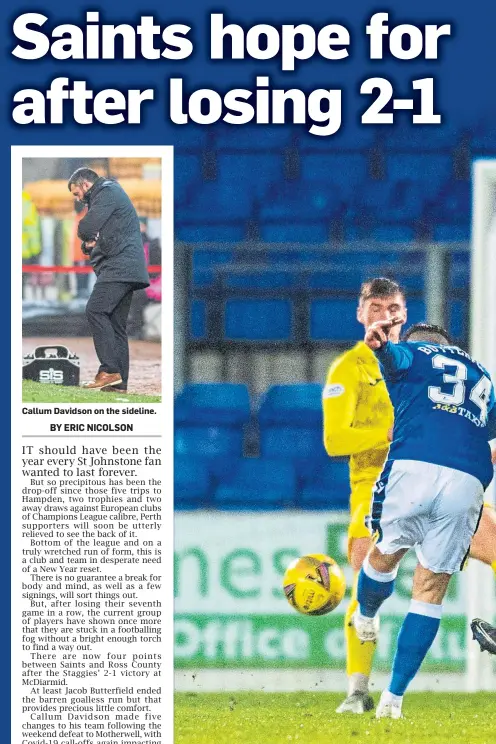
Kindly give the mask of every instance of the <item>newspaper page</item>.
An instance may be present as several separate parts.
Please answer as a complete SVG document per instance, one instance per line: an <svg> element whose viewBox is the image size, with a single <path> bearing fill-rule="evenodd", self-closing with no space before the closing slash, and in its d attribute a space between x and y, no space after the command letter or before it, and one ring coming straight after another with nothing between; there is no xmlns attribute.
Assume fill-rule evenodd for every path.
<svg viewBox="0 0 496 744"><path fill-rule="evenodd" d="M166 586L171 523L168 512L171 499L166 461L170 448L162 400L164 377L161 348L171 349L170 320L163 311L169 291L171 155L169 148L15 148L13 155L12 186L13 239L21 241L30 228L33 260L21 269L19 259L12 266L12 741L20 742L170 741L166 700L169 660L167 651L168 615ZM103 215L100 209L102 193L107 205Z"/></svg>

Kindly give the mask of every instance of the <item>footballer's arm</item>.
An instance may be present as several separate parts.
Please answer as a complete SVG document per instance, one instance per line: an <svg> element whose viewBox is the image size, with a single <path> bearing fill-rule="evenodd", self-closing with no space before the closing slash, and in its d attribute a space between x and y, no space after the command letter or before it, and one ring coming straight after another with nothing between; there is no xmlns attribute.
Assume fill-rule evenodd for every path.
<svg viewBox="0 0 496 744"><path fill-rule="evenodd" d="M324 445L328 456L349 456L375 448L388 446L387 436L383 427L355 428L353 426L358 402L359 378L356 364L348 361L344 358L331 367L323 393Z"/></svg>

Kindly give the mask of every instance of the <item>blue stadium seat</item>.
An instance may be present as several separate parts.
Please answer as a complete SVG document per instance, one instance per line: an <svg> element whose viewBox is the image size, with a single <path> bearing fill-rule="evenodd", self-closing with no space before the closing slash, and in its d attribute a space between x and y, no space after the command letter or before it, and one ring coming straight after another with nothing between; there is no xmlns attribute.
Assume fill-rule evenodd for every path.
<svg viewBox="0 0 496 744"><path fill-rule="evenodd" d="M242 425L248 421L250 416L250 400L247 386L239 383L191 383L186 385L176 398L175 405L175 421L180 424L201 425L213 426L218 425Z"/></svg>
<svg viewBox="0 0 496 744"><path fill-rule="evenodd" d="M364 155L351 153L327 153L323 153L303 155L301 162L301 172L303 180L310 182L314 181L329 182L336 185L344 199L348 201L353 194L355 189L362 184L367 177L368 171L367 159Z"/></svg>
<svg viewBox="0 0 496 744"><path fill-rule="evenodd" d="M451 254L450 280L450 287L454 289L467 289L470 283L470 264L471 258L470 251L466 250L467 251L452 251Z"/></svg>
<svg viewBox="0 0 496 744"><path fill-rule="evenodd" d="M218 224L214 225L202 224L195 225L180 223L176 223L175 228L175 236L177 240L193 243L216 242L240 242L246 239L246 228L244 224Z"/></svg>
<svg viewBox="0 0 496 744"><path fill-rule="evenodd" d="M341 151L363 151L369 149L374 143L377 137L377 133L381 131L381 127L355 125L351 122L347 122L331 137L311 134L307 131L301 131L298 138L298 143L299 147L302 152L317 150L330 154L337 153Z"/></svg>
<svg viewBox="0 0 496 744"><path fill-rule="evenodd" d="M453 170L453 161L450 155L423 153L410 154L390 153L387 157L387 179L391 182L397 182L402 180L417 181L421 184L425 198L431 198L438 192L442 185L451 178Z"/></svg>
<svg viewBox="0 0 496 744"><path fill-rule="evenodd" d="M215 146L218 151L228 150L231 151L270 151L279 149L281 150L291 144L293 133L291 127L285 127L254 125L249 124L241 126L233 125L221 125L214 127L215 142Z"/></svg>
<svg viewBox="0 0 496 744"><path fill-rule="evenodd" d="M216 278L216 268L231 263L234 259L235 253L233 250L211 249L206 249L196 248L192 254L192 281L194 287L207 287L212 285Z"/></svg>
<svg viewBox="0 0 496 744"><path fill-rule="evenodd" d="M433 152L452 151L460 141L462 132L455 127L444 122L441 126L424 125L424 126L403 121L388 129L388 133L383 140L384 147L389 151L412 152L419 152L428 151Z"/></svg>
<svg viewBox="0 0 496 744"><path fill-rule="evenodd" d="M210 506L211 486L211 479L207 468L204 463L196 458L184 455L176 455L174 459L174 508L177 510L204 508Z"/></svg>
<svg viewBox="0 0 496 744"><path fill-rule="evenodd" d="M326 248L310 248L297 251L297 261L306 268L322 269L326 267L331 267L335 265L335 258L340 254L329 244Z"/></svg>
<svg viewBox="0 0 496 744"><path fill-rule="evenodd" d="M298 181L290 181L277 184L272 188L270 193L262 205L260 211L260 223L291 221L289 222L325 221L333 218L341 211L343 202L340 189L328 181L320 182L311 182L305 183Z"/></svg>
<svg viewBox="0 0 496 744"><path fill-rule="evenodd" d="M283 175L283 160L282 155L274 154L240 154L218 154L217 159L217 179L227 193L238 194L242 193L245 200L251 204L255 198L260 200L273 182L282 181Z"/></svg>
<svg viewBox="0 0 496 744"><path fill-rule="evenodd" d="M263 456L292 461L300 476L325 457L322 436L322 386L317 383L303 383L271 386L261 400L258 417L260 430L260 447Z"/></svg>
<svg viewBox="0 0 496 744"><path fill-rule="evenodd" d="M416 224L424 209L424 201L423 186L420 182L409 179L404 179L396 181L366 181L355 193L345 215L344 222L345 240L356 240L370 239L385 242L402 242L414 240L416 235Z"/></svg>
<svg viewBox="0 0 496 744"><path fill-rule="evenodd" d="M322 462L304 483L297 500L297 507L304 509L324 509L329 510L348 509L350 492L348 463L327 458L324 462Z"/></svg>
<svg viewBox="0 0 496 744"><path fill-rule="evenodd" d="M350 290L358 293L359 288L362 282L369 276L369 272L364 272L361 267L355 267L351 265L348 267L340 267L323 270L318 269L311 271L309 278L309 285L310 289L319 290Z"/></svg>
<svg viewBox="0 0 496 744"><path fill-rule="evenodd" d="M371 230L371 239L383 242L411 242L415 240L416 233L415 228L410 225L392 224L393 225L384 224L375 226Z"/></svg>
<svg viewBox="0 0 496 744"><path fill-rule="evenodd" d="M363 328L356 319L356 299L328 299L324 298L313 300L310 305L310 339L316 341L353 341L363 337Z"/></svg>
<svg viewBox="0 0 496 744"><path fill-rule="evenodd" d="M293 304L290 300L282 299L228 299L225 303L224 334L226 340L233 341L291 341L293 332Z"/></svg>
<svg viewBox="0 0 496 744"><path fill-rule="evenodd" d="M253 207L251 196L243 190L238 188L232 188L230 184L225 185L220 181L203 181L201 187L193 195L188 205L176 210L176 225L201 225L205 224L220 225L232 223L236 221L248 219L252 215Z"/></svg>
<svg viewBox="0 0 496 744"><path fill-rule="evenodd" d="M367 180L355 193L347 215L360 215L365 212L373 218L375 224L390 223L402 223L415 220L421 215L425 198L423 184L410 178L403 178L398 180L378 181Z"/></svg>
<svg viewBox="0 0 496 744"><path fill-rule="evenodd" d="M478 123L472 135L470 144L472 155L476 156L481 155L490 155L494 157L496 150L496 128L494 122L494 116L487 117Z"/></svg>
<svg viewBox="0 0 496 744"><path fill-rule="evenodd" d="M202 300L192 300L190 303L190 317L189 334L191 339L196 340L202 340L206 338L207 334L207 325L206 302Z"/></svg>
<svg viewBox="0 0 496 744"><path fill-rule="evenodd" d="M245 458L240 461L238 466L226 480L214 491L213 504L219 509L242 510L270 510L294 506L296 495L296 477L294 469L290 463L262 458Z"/></svg>
<svg viewBox="0 0 496 744"><path fill-rule="evenodd" d="M301 278L301 274L296 266L288 267L278 267L268 266L254 267L246 264L237 266L227 267L219 272L224 290L235 289L275 290L296 288L300 284Z"/></svg>
<svg viewBox="0 0 496 744"><path fill-rule="evenodd" d="M243 431L241 427L218 425L209 425L205 424L197 425L187 423L176 425L174 439L175 453L179 455L195 456L212 460L217 460L227 457L237 458L241 456L243 443Z"/></svg>
<svg viewBox="0 0 496 744"><path fill-rule="evenodd" d="M429 216L434 225L433 238L438 241L465 241L470 239L471 217L471 187L468 182L452 180L446 183L441 189L429 210Z"/></svg>
<svg viewBox="0 0 496 744"><path fill-rule="evenodd" d="M306 426L274 424L260 426L260 442L261 454L265 457L291 462L295 468L299 477L304 477L304 474L315 467L315 461L320 462L326 457L322 437L322 427Z"/></svg>
<svg viewBox="0 0 496 744"><path fill-rule="evenodd" d="M186 385L176 398L174 408L175 429L174 442L175 453L201 460L206 463L209 470L215 477L219 477L224 471L234 467L242 454L244 433L243 426L250 418L250 403L248 390L245 385L232 383L197 383Z"/></svg>
<svg viewBox="0 0 496 744"><path fill-rule="evenodd" d="M207 130L204 126L188 123L188 126L176 126L174 130L174 146L175 150L174 157L177 157L177 151L181 152L194 151L199 151L205 147L207 134Z"/></svg>
<svg viewBox="0 0 496 744"><path fill-rule="evenodd" d="M433 229L433 239L437 242L455 242L470 241L471 226L468 222L464 224L436 224Z"/></svg>
<svg viewBox="0 0 496 744"><path fill-rule="evenodd" d="M258 416L261 427L273 424L294 425L303 427L312 426L322 431L322 386L318 383L298 383L294 384L282 384L270 386L260 401Z"/></svg>
<svg viewBox="0 0 496 744"><path fill-rule="evenodd" d="M408 311L408 321L406 325L403 330L406 330L406 328L416 323L422 322L426 322L426 313L425 304L423 300L415 299L410 299L407 301Z"/></svg>
<svg viewBox="0 0 496 744"><path fill-rule="evenodd" d="M189 189L194 182L201 188L201 167L200 156L195 154L179 154L175 154L174 163L174 200L176 206L185 203Z"/></svg>
<svg viewBox="0 0 496 744"><path fill-rule="evenodd" d="M449 310L449 320L448 327L451 334L455 340L466 340L469 332L469 305L468 300L456 299L450 299L448 304Z"/></svg>
<svg viewBox="0 0 496 744"><path fill-rule="evenodd" d="M285 221L280 223L262 223L260 226L260 236L263 241L276 243L283 242L325 243L329 238L329 222L314 223L290 222Z"/></svg>

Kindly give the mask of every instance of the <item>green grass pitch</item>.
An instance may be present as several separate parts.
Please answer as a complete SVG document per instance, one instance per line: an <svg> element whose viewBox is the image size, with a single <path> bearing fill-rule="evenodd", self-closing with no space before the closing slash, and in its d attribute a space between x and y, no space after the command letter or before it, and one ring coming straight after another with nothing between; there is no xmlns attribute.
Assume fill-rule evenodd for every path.
<svg viewBox="0 0 496 744"><path fill-rule="evenodd" d="M151 395L111 392L107 393L100 391L88 391L83 388L72 386L65 386L39 383L25 380L23 381L22 394L23 402L40 403L50 403L54 404L63 403L96 403L100 404L105 403L150 403L161 402L161 396L157 395Z"/></svg>
<svg viewBox="0 0 496 744"><path fill-rule="evenodd" d="M403 705L404 719L397 721L388 719L376 720L373 714L355 715L337 715L334 711L343 698L342 694L326 693L246 693L175 693L175 744L301 744L416 744L494 744L496 740L496 695L489 693L413 693L407 694Z"/></svg>

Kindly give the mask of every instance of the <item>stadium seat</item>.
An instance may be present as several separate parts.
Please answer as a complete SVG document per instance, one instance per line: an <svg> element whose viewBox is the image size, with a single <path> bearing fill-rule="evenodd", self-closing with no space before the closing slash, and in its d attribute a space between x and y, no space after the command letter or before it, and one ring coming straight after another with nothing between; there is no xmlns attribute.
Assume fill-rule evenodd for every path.
<svg viewBox="0 0 496 744"><path fill-rule="evenodd" d="M449 310L448 328L453 338L458 341L465 341L468 337L469 327L468 329L469 319L469 305L468 300L456 299L450 299L448 304Z"/></svg>
<svg viewBox="0 0 496 744"><path fill-rule="evenodd" d="M261 154L257 153L245 154L225 154L219 153L217 157L217 179L225 193L243 194L243 198L250 204L256 199L260 200L273 182L282 181L283 175L283 159L281 154Z"/></svg>
<svg viewBox="0 0 496 744"><path fill-rule="evenodd" d="M240 265L238 266L228 266L219 272L222 286L225 290L234 289L275 290L296 288L300 284L301 275L296 267L277 267L267 266L255 267L248 265Z"/></svg>
<svg viewBox="0 0 496 744"><path fill-rule="evenodd" d="M437 242L464 242L470 240L471 226L469 222L464 223L466 224L438 224L433 227L433 239Z"/></svg>
<svg viewBox="0 0 496 744"><path fill-rule="evenodd" d="M408 307L408 320L405 328L420 322L426 322L426 313L425 304L424 300L414 299L408 299L407 303Z"/></svg>
<svg viewBox="0 0 496 744"><path fill-rule="evenodd" d="M175 420L177 424L204 425L210 426L219 425L244 425L250 418L250 401L248 389L246 385L235 383L192 383L186 385L176 398L175 405Z"/></svg>
<svg viewBox="0 0 496 744"><path fill-rule="evenodd" d="M199 341L205 339L207 335L207 309L206 302L202 300L192 300L190 303L190 315L189 334L191 339Z"/></svg>
<svg viewBox="0 0 496 744"><path fill-rule="evenodd" d="M199 189L194 194L188 204L176 212L176 223L197 225L202 224L222 225L249 218L252 214L253 206L250 195L238 188L233 188L228 184L224 185L221 181L204 181Z"/></svg>
<svg viewBox="0 0 496 744"><path fill-rule="evenodd" d="M301 130L298 136L298 143L299 149L303 152L310 152L316 150L328 154L335 154L343 151L347 152L356 151L364 151L372 147L377 137L377 132L381 132L381 127L353 125L353 122L346 122L332 137L328 137L311 134L307 131Z"/></svg>
<svg viewBox="0 0 496 744"><path fill-rule="evenodd" d="M261 427L273 424L309 426L313 426L322 431L322 386L318 383L277 384L269 387L260 402L258 416Z"/></svg>
<svg viewBox="0 0 496 744"><path fill-rule="evenodd" d="M432 198L444 183L451 178L453 170L453 161L450 155L423 153L414 153L416 154L391 153L387 155L387 179L391 182L396 182L404 180L417 181L421 184L425 198Z"/></svg>
<svg viewBox="0 0 496 744"><path fill-rule="evenodd" d="M224 473L234 468L242 455L243 443L243 431L242 427L216 426L208 426L180 425L175 428L174 439L174 449L176 455L186 456L204 463L210 473L217 479Z"/></svg>
<svg viewBox="0 0 496 744"><path fill-rule="evenodd" d="M317 269L310 272L309 279L309 286L311 290L349 290L357 293L362 282L369 276L368 272L364 272L362 268L351 265L348 267L339 267L326 270Z"/></svg>
<svg viewBox="0 0 496 744"><path fill-rule="evenodd" d="M214 225L202 224L195 225L180 223L176 223L175 228L175 238L184 242L196 243L215 242L240 242L246 239L246 228L243 223L233 224L218 224Z"/></svg>
<svg viewBox="0 0 496 744"><path fill-rule="evenodd" d="M294 469L290 463L264 458L245 458L240 461L236 469L218 486L213 496L213 505L219 509L240 510L270 510L294 506L296 495L296 477Z"/></svg>
<svg viewBox="0 0 496 744"><path fill-rule="evenodd" d="M496 151L496 128L494 124L494 117L492 116L489 118L487 117L476 126L470 142L472 156L489 155L493 157Z"/></svg>
<svg viewBox="0 0 496 744"><path fill-rule="evenodd" d="M206 127L190 123L186 126L176 126L174 129L174 146L175 150L174 157L177 157L177 152L182 153L184 152L199 151L205 147L207 134Z"/></svg>
<svg viewBox="0 0 496 744"><path fill-rule="evenodd" d="M302 383L271 386L261 400L258 416L260 432L260 448L263 456L291 461L295 466L300 477L325 456L322 438L322 386L317 383Z"/></svg>
<svg viewBox="0 0 496 744"><path fill-rule="evenodd" d="M216 268L224 265L233 262L235 254L233 250L214 249L216 248L209 249L195 248L192 253L192 281L194 287L207 287L212 285L216 278Z"/></svg>
<svg viewBox="0 0 496 744"><path fill-rule="evenodd" d="M470 261L471 259L470 250L464 251L451 251L451 263L449 284L452 289L462 289L466 290L469 285L470 279Z"/></svg>
<svg viewBox="0 0 496 744"><path fill-rule="evenodd" d="M313 223L293 222L284 221L280 223L269 223L260 225L260 236L263 241L276 243L283 242L324 243L329 239L329 235L330 227L328 222Z"/></svg>
<svg viewBox="0 0 496 744"><path fill-rule="evenodd" d="M347 462L338 461L328 458L320 464L304 483L297 499L297 507L304 509L324 509L329 510L348 509L350 492L349 475L349 467Z"/></svg>
<svg viewBox="0 0 496 744"><path fill-rule="evenodd" d="M420 125L403 121L390 128L383 140L383 145L387 151L411 152L415 153L422 152L450 152L456 147L462 137L459 129L444 122L442 126Z"/></svg>
<svg viewBox="0 0 496 744"><path fill-rule="evenodd" d="M346 202L351 198L356 188L360 186L367 178L368 172L368 165L366 156L361 154L348 153L331 153L324 152L316 154L308 154L301 157L301 174L304 181L328 181L336 186Z"/></svg>
<svg viewBox="0 0 496 744"><path fill-rule="evenodd" d="M339 188L328 181L318 181L306 183L298 181L290 181L275 184L261 206L260 213L260 220L262 224L272 222L282 222L286 220L290 222L314 222L329 220L336 216L342 208L342 197Z"/></svg>
<svg viewBox="0 0 496 744"><path fill-rule="evenodd" d="M192 184L196 182L199 188L201 188L201 168L200 155L196 154L183 154L177 153L174 159L174 197L175 205L182 205L187 199L188 191Z"/></svg>
<svg viewBox="0 0 496 744"><path fill-rule="evenodd" d="M329 299L324 298L310 301L310 339L316 341L353 341L363 337L363 328L356 319L356 299Z"/></svg>
<svg viewBox="0 0 496 744"><path fill-rule="evenodd" d="M410 225L392 224L393 225L384 224L375 226L371 230L371 239L381 242L410 242L415 240L416 231L414 227Z"/></svg>
<svg viewBox="0 0 496 744"><path fill-rule="evenodd" d="M199 459L184 455L176 455L174 459L174 508L178 510L204 508L210 506L211 486L211 479L206 465Z"/></svg>
<svg viewBox="0 0 496 744"><path fill-rule="evenodd" d="M470 237L471 219L471 186L468 182L451 180L445 183L428 209L428 215L433 224L433 239L440 242L469 241Z"/></svg>
<svg viewBox="0 0 496 744"><path fill-rule="evenodd" d="M276 342L291 341L293 334L293 303L286 299L241 299L229 299L225 301L224 334L225 340L232 341L271 341Z"/></svg>
<svg viewBox="0 0 496 744"><path fill-rule="evenodd" d="M242 151L255 152L281 150L291 144L293 133L290 127L265 126L261 125L245 125L241 126L220 124L214 128L215 144L216 150L221 152L225 150L237 152Z"/></svg>
<svg viewBox="0 0 496 744"><path fill-rule="evenodd" d="M243 451L244 427L250 417L250 405L248 389L243 384L225 383L198 383L186 385L176 398L174 408L175 429L174 446L176 454L200 459L206 464L210 472L216 477L235 466Z"/></svg>
<svg viewBox="0 0 496 744"><path fill-rule="evenodd" d="M349 212L357 214L365 212L373 218L376 224L389 223L403 223L415 220L421 215L425 199L423 186L420 181L409 178L403 178L398 180L378 181L366 181L355 193Z"/></svg>

